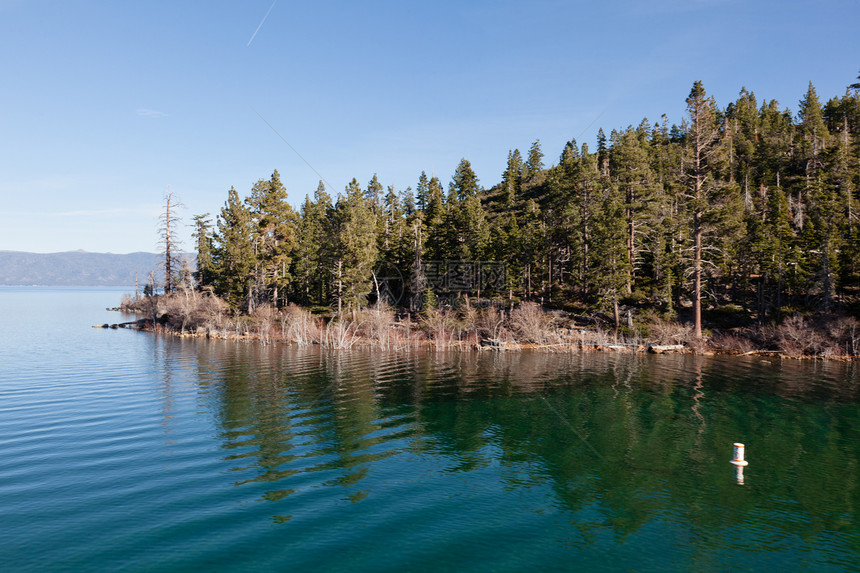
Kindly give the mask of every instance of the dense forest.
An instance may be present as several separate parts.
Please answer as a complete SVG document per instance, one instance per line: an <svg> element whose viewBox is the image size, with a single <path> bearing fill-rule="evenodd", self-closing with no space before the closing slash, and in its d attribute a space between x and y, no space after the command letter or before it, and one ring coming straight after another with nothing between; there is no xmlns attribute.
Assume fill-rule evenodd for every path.
<svg viewBox="0 0 860 573"><path fill-rule="evenodd" d="M465 295L507 304L530 300L550 308L603 313L618 326L634 316L690 322L698 339L703 329L778 321L789 315L858 315L860 284L860 83L822 103L811 82L795 113L774 100L760 101L744 87L736 100L721 108L697 81L686 98L686 114L680 124L647 120L607 134L601 128L594 150L571 139L551 162L536 140L525 153L511 149L500 182L484 189L467 159L462 159L446 188L440 178L421 172L415 189L385 188L375 175L365 187L354 179L334 198L323 183L295 211L277 172L256 182L245 199L232 187L218 216L196 215L197 286L210 288L234 307L248 313L261 306L328 306L340 311L362 307L383 296L380 285L383 266L404 278L391 302L414 310ZM504 263L504 274L485 284L477 280L441 291L426 275L442 261ZM383 289L391 299L392 284Z"/></svg>

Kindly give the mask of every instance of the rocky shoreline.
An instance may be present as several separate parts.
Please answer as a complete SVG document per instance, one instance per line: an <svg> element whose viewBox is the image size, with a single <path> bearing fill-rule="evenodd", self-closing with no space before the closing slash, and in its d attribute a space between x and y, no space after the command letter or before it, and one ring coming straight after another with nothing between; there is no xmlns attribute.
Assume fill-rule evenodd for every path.
<svg viewBox="0 0 860 573"><path fill-rule="evenodd" d="M778 349L741 349L702 344L697 346L685 343L663 343L635 338L624 338L597 328L591 330L587 327L565 327L549 329L549 324L542 325L547 341L517 340L512 332L502 332L502 336L490 336L485 325L474 329L438 327L434 330L428 327L428 322L399 321L389 312L370 311L359 317L323 320L298 307L289 307L286 311L265 316L250 316L230 317L225 323L178 321L168 313L126 322L95 324L92 328L113 329L125 328L184 338L197 338L243 342L318 345L329 348L347 348L358 347L400 350L411 348L425 348L437 350L477 351L606 352L662 354L681 354L751 356L799 360L817 360L824 359L848 361L857 359L858 355L840 354L814 355L788 352ZM129 312L128 308L116 307L107 310ZM368 318L380 320L383 324L371 325Z"/></svg>

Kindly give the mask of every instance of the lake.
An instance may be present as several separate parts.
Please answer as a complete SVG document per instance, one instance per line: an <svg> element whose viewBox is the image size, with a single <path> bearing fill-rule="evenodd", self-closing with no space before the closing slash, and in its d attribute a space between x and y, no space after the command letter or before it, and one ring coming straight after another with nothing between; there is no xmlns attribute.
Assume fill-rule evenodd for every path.
<svg viewBox="0 0 860 573"><path fill-rule="evenodd" d="M227 571L587 571L860 570L860 364L751 358L580 354L348 350L181 339L125 330L92 329L91 324L131 320L109 310L127 289L0 287L0 566L5 571L181 571L200 569ZM748 464L740 477L731 462L733 442L744 442Z"/></svg>

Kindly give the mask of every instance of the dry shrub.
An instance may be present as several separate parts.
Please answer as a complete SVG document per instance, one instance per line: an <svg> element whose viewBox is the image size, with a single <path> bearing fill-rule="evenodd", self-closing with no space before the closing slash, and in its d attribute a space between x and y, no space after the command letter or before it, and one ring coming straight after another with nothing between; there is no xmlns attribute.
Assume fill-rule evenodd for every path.
<svg viewBox="0 0 860 573"><path fill-rule="evenodd" d="M408 316L403 319L395 323L391 332L390 345L396 349L407 349L413 342L423 340L423 335L420 331L414 332L413 325L411 320Z"/></svg>
<svg viewBox="0 0 860 573"><path fill-rule="evenodd" d="M506 326L507 318L505 313L497 308L491 306L483 310L479 316L476 325L484 337L496 340L505 340L510 337Z"/></svg>
<svg viewBox="0 0 860 573"><path fill-rule="evenodd" d="M841 355L856 356L860 355L860 323L853 317L840 317L831 321L827 326L827 330L831 343L828 349L835 355Z"/></svg>
<svg viewBox="0 0 860 573"><path fill-rule="evenodd" d="M456 316L452 311L446 309L442 309L422 319L421 326L424 332L435 342L437 349L443 348L456 340L459 326Z"/></svg>
<svg viewBox="0 0 860 573"><path fill-rule="evenodd" d="M604 346L610 343L610 337L609 333L598 325L593 329L579 331L579 340L575 341L583 348Z"/></svg>
<svg viewBox="0 0 860 573"><path fill-rule="evenodd" d="M650 338L652 343L660 345L670 345L689 344L695 340L693 325L684 324L674 321L669 321L657 320L649 325Z"/></svg>
<svg viewBox="0 0 860 573"><path fill-rule="evenodd" d="M536 302L524 302L511 312L510 323L519 340L539 344L546 344L555 338L555 317L549 313L545 312Z"/></svg>
<svg viewBox="0 0 860 573"><path fill-rule="evenodd" d="M252 316L254 323L255 330L258 336L260 341L266 344L270 342L272 337L275 323L277 319L277 311L273 306L267 305L262 305L255 308Z"/></svg>
<svg viewBox="0 0 860 573"><path fill-rule="evenodd" d="M313 343L319 343L321 338L320 323L309 311L291 303L281 311L280 317L281 335L282 339L288 342L293 342L301 345L305 345Z"/></svg>
<svg viewBox="0 0 860 573"><path fill-rule="evenodd" d="M741 353L741 354L755 351L757 347L751 339L743 334L735 332L718 332L710 340L710 347Z"/></svg>
<svg viewBox="0 0 860 573"><path fill-rule="evenodd" d="M124 293L121 298L120 309L124 312L133 312L134 308L133 308L136 302L134 298L128 293Z"/></svg>
<svg viewBox="0 0 860 573"><path fill-rule="evenodd" d="M788 318L776 329L777 343L781 351L790 355L816 355L825 347L825 342L820 333L802 316L797 314Z"/></svg>
<svg viewBox="0 0 860 573"><path fill-rule="evenodd" d="M323 327L320 344L331 348L340 349L349 349L359 341L358 331L358 324L350 320L347 320L342 317L340 319L332 320Z"/></svg>
<svg viewBox="0 0 860 573"><path fill-rule="evenodd" d="M196 309L196 319L199 323L195 326L201 326L209 331L222 329L225 317L229 310L229 305L222 299L210 293L205 293L199 297Z"/></svg>
<svg viewBox="0 0 860 573"><path fill-rule="evenodd" d="M157 301L152 301L157 305L156 314L167 314L167 324L181 332L188 330L198 330L203 329L209 331L217 330L223 327L224 317L228 307L224 301L207 291L199 292L192 289L182 289L167 295L157 297Z"/></svg>
<svg viewBox="0 0 860 573"><path fill-rule="evenodd" d="M382 348L386 348L390 345L392 336L392 331L395 327L396 321L394 313L392 310L383 305L378 305L374 309L368 308L358 312L355 319L358 326L358 331L361 336L371 341Z"/></svg>

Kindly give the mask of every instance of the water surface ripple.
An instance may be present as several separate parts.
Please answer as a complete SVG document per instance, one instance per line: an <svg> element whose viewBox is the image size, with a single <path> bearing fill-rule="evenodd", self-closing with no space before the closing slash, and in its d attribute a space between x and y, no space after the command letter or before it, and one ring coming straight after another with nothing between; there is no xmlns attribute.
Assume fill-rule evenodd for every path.
<svg viewBox="0 0 860 573"><path fill-rule="evenodd" d="M328 351L320 349L164 338L138 332L90 329L92 323L122 321L122 316L102 310L116 303L122 291L103 289L0 288L0 316L9 323L0 330L0 534L3 571L182 571L190 569L348 571L697 570L860 570L860 374L855 364L769 360L603 354L393 352L374 350ZM741 483L729 460L735 440L745 441L749 463Z"/></svg>

